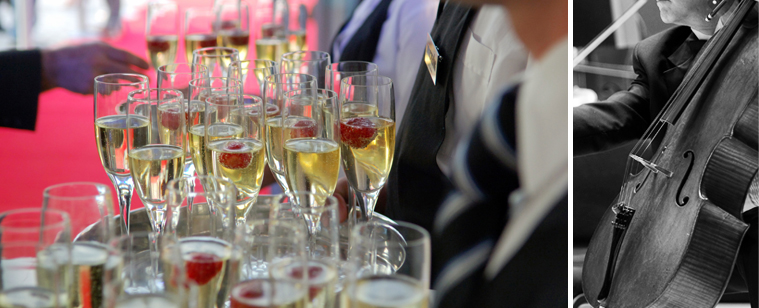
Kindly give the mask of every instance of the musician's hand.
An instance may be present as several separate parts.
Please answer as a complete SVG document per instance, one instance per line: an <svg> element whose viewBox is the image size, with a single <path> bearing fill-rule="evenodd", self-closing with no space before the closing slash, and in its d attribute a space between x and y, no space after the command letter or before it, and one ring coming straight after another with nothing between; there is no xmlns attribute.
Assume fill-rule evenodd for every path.
<svg viewBox="0 0 759 308"><path fill-rule="evenodd" d="M42 91L57 87L61 87L76 93L87 94L92 94L94 89L94 78L102 74L117 73L140 73L138 69L145 70L149 68L148 62L127 51L115 48L101 42L72 46L42 51Z"/></svg>

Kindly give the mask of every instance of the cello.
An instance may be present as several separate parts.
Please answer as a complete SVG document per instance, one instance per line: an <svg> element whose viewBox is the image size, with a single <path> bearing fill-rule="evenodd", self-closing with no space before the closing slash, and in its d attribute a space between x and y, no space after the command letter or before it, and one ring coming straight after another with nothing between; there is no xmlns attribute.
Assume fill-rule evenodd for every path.
<svg viewBox="0 0 759 308"><path fill-rule="evenodd" d="M719 300L732 273L739 249L748 226L739 218L751 184L757 175L759 134L759 105L757 93L759 82L756 0L740 0L731 20L707 42L678 89L629 155L624 182L616 201L604 214L593 235L584 260L582 281L586 299L593 307L714 307Z"/></svg>

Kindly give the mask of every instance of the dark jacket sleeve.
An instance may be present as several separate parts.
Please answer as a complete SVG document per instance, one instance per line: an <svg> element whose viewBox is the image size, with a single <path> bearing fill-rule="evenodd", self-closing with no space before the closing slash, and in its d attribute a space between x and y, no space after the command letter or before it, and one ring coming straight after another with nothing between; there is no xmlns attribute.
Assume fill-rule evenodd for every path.
<svg viewBox="0 0 759 308"><path fill-rule="evenodd" d="M622 91L614 94L605 101L601 102L586 104L573 108L573 150L575 156L606 150L623 144L627 142L642 137L650 123L649 108L649 78L639 58L639 48L635 48L633 62L633 67L637 76L627 91Z"/></svg>
<svg viewBox="0 0 759 308"><path fill-rule="evenodd" d="M5 127L30 130L34 130L36 122L38 105L38 99L41 89L41 54L39 50L30 50L26 51L12 51L0 52L0 88L3 94L0 100L0 126Z"/></svg>

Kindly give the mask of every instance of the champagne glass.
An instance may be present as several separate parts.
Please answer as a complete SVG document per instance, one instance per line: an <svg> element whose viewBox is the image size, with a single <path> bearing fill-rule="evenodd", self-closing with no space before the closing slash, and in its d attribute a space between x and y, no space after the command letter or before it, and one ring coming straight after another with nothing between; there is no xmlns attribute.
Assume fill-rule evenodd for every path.
<svg viewBox="0 0 759 308"><path fill-rule="evenodd" d="M225 223L232 214L232 208L235 202L237 193L234 185L230 182L219 178L207 176L203 177L178 179L169 183L167 194L172 214L172 226L176 226L162 238L162 251L176 250L181 256L181 263L186 272L186 277L189 282L197 286L198 290L191 297L198 307L225 307L229 292L229 288L234 282L237 275L241 253L241 248L237 246L235 224ZM199 181L204 185L191 187L187 183ZM191 195L194 203L188 203ZM171 263L164 263L166 268Z"/></svg>
<svg viewBox="0 0 759 308"><path fill-rule="evenodd" d="M262 129L261 125L264 121L261 99L257 97L249 97L250 104L236 104L243 100L242 95L236 94L215 94L207 99L206 112L206 163L208 173L236 184L238 194L235 207L236 224L244 225L249 209L257 197L261 187L266 163Z"/></svg>
<svg viewBox="0 0 759 308"><path fill-rule="evenodd" d="M24 242L38 242L44 246L59 244L65 244L71 242L71 225L69 216L67 212L54 209L28 208L11 210L0 213L0 241L5 242L15 241Z"/></svg>
<svg viewBox="0 0 759 308"><path fill-rule="evenodd" d="M340 83L343 78L358 75L378 75L378 68L376 64L371 62L357 61L345 61L341 62L329 64L326 69L325 83L326 89L333 90L339 95L340 91Z"/></svg>
<svg viewBox="0 0 759 308"><path fill-rule="evenodd" d="M198 104L190 104L190 81L196 79L208 77L208 70L204 65L198 64L194 66L188 63L176 63L162 66L158 70L158 80L157 84L159 89L172 89L181 91L184 99L183 105L186 113L186 131L188 132L193 124L189 119L200 119L199 113L204 109ZM185 155L185 164L183 172L183 176L190 177L195 175L195 166L192 160L192 153L190 147L187 145L187 151ZM190 145L189 134L187 134L188 139L186 142Z"/></svg>
<svg viewBox="0 0 759 308"><path fill-rule="evenodd" d="M289 36L289 46L288 51L308 51L306 36L306 29L299 29L297 30L290 31Z"/></svg>
<svg viewBox="0 0 759 308"><path fill-rule="evenodd" d="M256 38L255 42L256 48L256 59L260 59L271 60L276 62L280 61L283 54L289 51L288 41L285 35L285 25L280 23L276 23L273 17L271 7L263 7L260 1L255 11L256 17L255 19L260 26L260 30L255 34Z"/></svg>
<svg viewBox="0 0 759 308"><path fill-rule="evenodd" d="M127 99L130 91L148 88L148 79L145 75L131 74L108 74L95 77L94 103L95 107L95 130L98 152L101 162L118 193L120 214L123 222L122 227L122 234L128 233L129 229L131 201L134 186L130 171L127 156L127 149L136 146L141 146L148 143L148 123L147 119L133 117L131 121L127 121Z"/></svg>
<svg viewBox="0 0 759 308"><path fill-rule="evenodd" d="M208 175L205 163L206 150L205 143L205 100L215 93L239 93L241 90L241 84L238 80L224 77L213 77L193 80L190 83L190 95L188 101L190 105L191 112L188 118L189 124L189 148L192 155L192 160L198 175Z"/></svg>
<svg viewBox="0 0 759 308"><path fill-rule="evenodd" d="M243 81L243 93L251 95L260 96L263 92L264 78L277 72L277 67L276 62L269 60L262 60L245 60L233 63L230 67L229 77Z"/></svg>
<svg viewBox="0 0 759 308"><path fill-rule="evenodd" d="M349 260L351 268L348 280L347 293L352 306L361 307L427 307L431 264L430 239L429 233L419 226L403 222L392 224L382 221L374 220L359 224L353 228L350 239L351 245Z"/></svg>
<svg viewBox="0 0 759 308"><path fill-rule="evenodd" d="M212 77L227 77L229 65L233 62L240 60L238 50L234 48L224 47L210 47L206 48L203 48L193 51L193 59L192 61L193 65L198 64L205 65L209 70L209 75Z"/></svg>
<svg viewBox="0 0 759 308"><path fill-rule="evenodd" d="M69 257L69 245L47 246L37 241L24 241L12 240L8 241L4 238L0 245L0 282L0 307L46 307L59 308L70 307L63 294L69 289L71 281L67 273Z"/></svg>
<svg viewBox="0 0 759 308"><path fill-rule="evenodd" d="M214 26L215 20L215 15L213 11L205 7L201 8L190 8L186 9L185 14L184 32L186 61L189 63L193 61L193 52L198 49L212 47L217 47L218 41L218 34Z"/></svg>
<svg viewBox="0 0 759 308"><path fill-rule="evenodd" d="M105 286L104 284L105 303L103 307L112 308L146 307L151 308L171 308L188 307L186 288L181 286L188 286L185 273L185 268L175 264L181 264L181 257L176 250L159 250L159 234L152 232L135 232L112 240L109 245L109 255L114 268L122 270L107 270L104 274Z"/></svg>
<svg viewBox="0 0 759 308"><path fill-rule="evenodd" d="M322 51L294 51L283 54L282 56L281 63L281 73L293 73L313 75L316 79L318 88L325 88L325 79L326 69L331 63L331 61L329 53Z"/></svg>
<svg viewBox="0 0 759 308"><path fill-rule="evenodd" d="M367 221L372 217L378 194L386 182L393 160L395 145L395 117L394 94L392 81L389 77L368 75L358 75L343 78L341 82L341 89L339 113L340 123L340 134L343 168L349 183L358 198L361 211L359 221Z"/></svg>
<svg viewBox="0 0 759 308"><path fill-rule="evenodd" d="M334 92L322 89L301 89L285 93L285 104L282 110L282 125L281 142L283 149L283 162L285 178L290 191L308 192L313 193L314 206L319 206L325 204L325 197L332 195L335 189L339 174L340 166L340 150L339 135L334 128L338 126L337 109ZM326 98L330 98L330 104L326 103ZM296 205L301 199L295 199ZM310 230L313 225L308 225Z"/></svg>
<svg viewBox="0 0 759 308"><path fill-rule="evenodd" d="M285 98L284 94L290 91L305 89L312 89L316 88L316 82L314 76L303 74L274 74L266 78L264 85L264 95L263 100L266 105L268 114L270 107L276 106L276 108L271 108L274 112L266 118L266 146L267 162L278 183L285 192L290 191L284 174L282 138L282 116L275 113L283 108Z"/></svg>
<svg viewBox="0 0 759 308"><path fill-rule="evenodd" d="M156 70L163 65L174 63L176 58L179 27L179 20L177 4L172 2L152 2L148 4L147 17L146 34L147 46L149 57L153 66Z"/></svg>
<svg viewBox="0 0 759 308"><path fill-rule="evenodd" d="M248 5L239 0L234 2L221 3L216 6L216 22L219 26L219 36L221 45L225 47L236 48L239 52L239 60L245 60L248 54L250 34L249 15L249 10Z"/></svg>
<svg viewBox="0 0 759 308"><path fill-rule="evenodd" d="M231 288L231 307L307 307L308 289L303 273L307 270L306 266L305 241L305 231L302 226L292 221L275 219L262 219L249 221L244 235L238 237L239 246L243 248L243 256L239 273L240 280ZM277 268L286 270L283 276L272 271Z"/></svg>
<svg viewBox="0 0 759 308"><path fill-rule="evenodd" d="M183 97L181 91L170 89L145 89L133 91L129 95L127 114L127 119L138 119L151 122L151 128L147 133L148 143L128 149L130 169L133 178L137 185L138 194L148 211L153 232L162 233L165 227L167 206L165 196L166 184L173 179L182 177L186 150L186 114L183 105Z"/></svg>

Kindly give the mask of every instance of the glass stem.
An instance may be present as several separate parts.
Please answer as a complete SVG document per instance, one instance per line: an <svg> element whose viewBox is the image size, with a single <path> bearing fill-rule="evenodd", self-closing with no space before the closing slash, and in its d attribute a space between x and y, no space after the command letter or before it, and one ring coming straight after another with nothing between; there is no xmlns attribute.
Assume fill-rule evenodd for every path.
<svg viewBox="0 0 759 308"><path fill-rule="evenodd" d="M376 191L366 192L354 191L358 198L356 198L359 204L360 208L360 212L357 221L361 222L365 221L369 221L371 217L373 217L374 210L380 190L374 190Z"/></svg>
<svg viewBox="0 0 759 308"><path fill-rule="evenodd" d="M195 176L195 169L194 165L191 160L189 162L185 161L185 166L183 172L183 177L191 177ZM195 181L190 181L192 182L188 182L188 188L190 192L195 192ZM187 204L193 204L193 199L195 199L191 195L187 197Z"/></svg>
<svg viewBox="0 0 759 308"><path fill-rule="evenodd" d="M108 175L112 182L118 193L119 209L121 217L121 226L122 234L129 234L130 224L130 213L132 196L134 188L133 180L131 175L117 175L108 173Z"/></svg>
<svg viewBox="0 0 759 308"><path fill-rule="evenodd" d="M151 222L153 227L153 231L156 233L156 237L163 233L165 226L166 221L165 216L165 209L159 209L158 206L154 206L150 213ZM146 206L146 208L150 208Z"/></svg>

